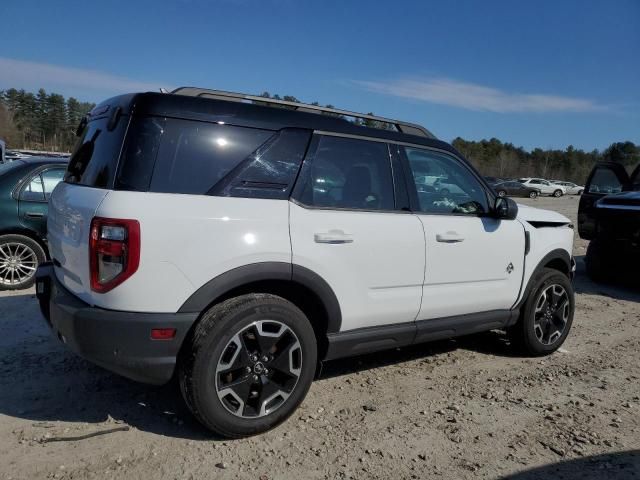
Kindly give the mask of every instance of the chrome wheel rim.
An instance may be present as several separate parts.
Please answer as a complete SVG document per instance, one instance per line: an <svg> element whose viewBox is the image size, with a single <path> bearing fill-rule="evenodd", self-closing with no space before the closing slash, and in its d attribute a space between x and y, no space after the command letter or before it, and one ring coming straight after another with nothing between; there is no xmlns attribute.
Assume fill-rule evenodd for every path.
<svg viewBox="0 0 640 480"><path fill-rule="evenodd" d="M552 345L560 339L565 330L570 314L571 305L568 294L563 286L556 283L545 288L540 294L537 300L534 315L534 332L539 342L546 346Z"/></svg>
<svg viewBox="0 0 640 480"><path fill-rule="evenodd" d="M536 197L536 193L534 192L530 192L529 196L530 198L534 198Z"/></svg>
<svg viewBox="0 0 640 480"><path fill-rule="evenodd" d="M507 196L505 195L507 194L503 191L499 191L498 194L498 196L503 197Z"/></svg>
<svg viewBox="0 0 640 480"><path fill-rule="evenodd" d="M281 322L273 320L261 320L252 323L241 330L227 343L217 363L215 375L215 383L217 395L224 408L235 416L246 418L258 418L271 414L286 402L295 389L301 373L302 361L302 349L298 338L291 328Z"/></svg>
<svg viewBox="0 0 640 480"><path fill-rule="evenodd" d="M14 242L11 242L0 245L0 284L8 286L14 286L22 284L26 282L34 276L38 263L36 254L33 249L22 243Z"/></svg>

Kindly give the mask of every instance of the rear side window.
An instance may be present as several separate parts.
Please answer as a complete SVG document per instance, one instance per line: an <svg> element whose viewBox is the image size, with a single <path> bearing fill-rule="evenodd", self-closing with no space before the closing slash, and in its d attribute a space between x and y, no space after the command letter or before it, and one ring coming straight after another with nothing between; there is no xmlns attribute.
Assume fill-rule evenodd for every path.
<svg viewBox="0 0 640 480"><path fill-rule="evenodd" d="M115 173L129 117L121 117L112 131L107 130L108 118L99 118L88 123L81 134L75 149L70 159L65 182L73 183L98 188L111 188L115 177Z"/></svg>
<svg viewBox="0 0 640 480"><path fill-rule="evenodd" d="M249 156L274 135L273 131L217 124L171 119L167 123L156 159L150 186L150 190L155 192L193 194L205 194Z"/></svg>
<svg viewBox="0 0 640 480"><path fill-rule="evenodd" d="M210 194L217 195L241 197L287 199L300 167L311 135L309 131L300 129L283 129L273 136L264 144L251 154L211 190Z"/></svg>
<svg viewBox="0 0 640 480"><path fill-rule="evenodd" d="M305 164L296 196L303 204L317 207L374 210L393 210L395 205L391 166L388 146L384 143L355 139L327 136L319 136L316 148Z"/></svg>

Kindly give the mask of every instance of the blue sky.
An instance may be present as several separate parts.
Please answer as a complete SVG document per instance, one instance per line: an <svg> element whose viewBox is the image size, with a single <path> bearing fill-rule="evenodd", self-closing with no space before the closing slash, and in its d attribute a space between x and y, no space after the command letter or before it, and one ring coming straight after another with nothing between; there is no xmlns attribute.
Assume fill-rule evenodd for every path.
<svg viewBox="0 0 640 480"><path fill-rule="evenodd" d="M421 123L448 142L457 136L469 139L496 137L525 147L603 149L614 141L630 140L640 144L640 0L589 1L431 1L289 0L64 1L2 0L0 38L0 89L14 87L35 90L39 87L93 102L123 92L192 85L258 94L265 90L353 110Z"/></svg>

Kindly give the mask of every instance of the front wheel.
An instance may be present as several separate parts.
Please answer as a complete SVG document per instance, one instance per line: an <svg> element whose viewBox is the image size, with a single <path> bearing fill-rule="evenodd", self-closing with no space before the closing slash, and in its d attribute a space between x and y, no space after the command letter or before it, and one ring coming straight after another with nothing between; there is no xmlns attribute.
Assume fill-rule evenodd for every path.
<svg viewBox="0 0 640 480"><path fill-rule="evenodd" d="M266 294L249 294L227 300L213 307L204 314L184 348L179 367L179 380L185 401L196 418L209 429L229 438L238 438L267 431L287 419L304 399L314 376L317 360L317 347L313 328L304 313L291 303L277 296Z"/></svg>
<svg viewBox="0 0 640 480"><path fill-rule="evenodd" d="M29 288L35 283L35 272L40 263L44 262L46 258L45 251L37 242L30 238L22 235L9 234L0 236L0 290L16 290Z"/></svg>
<svg viewBox="0 0 640 480"><path fill-rule="evenodd" d="M533 191L529 193L529 198L533 199L537 198L538 194L537 192Z"/></svg>
<svg viewBox="0 0 640 480"><path fill-rule="evenodd" d="M564 193L560 190L558 189L554 191L553 194L554 197L561 197L563 194Z"/></svg>
<svg viewBox="0 0 640 480"><path fill-rule="evenodd" d="M535 356L547 355L557 350L564 342L571 328L575 307L574 292L569 278L561 272L553 269L545 268L534 278L532 288L521 312L520 318L516 324L507 331L515 349L525 354Z"/></svg>

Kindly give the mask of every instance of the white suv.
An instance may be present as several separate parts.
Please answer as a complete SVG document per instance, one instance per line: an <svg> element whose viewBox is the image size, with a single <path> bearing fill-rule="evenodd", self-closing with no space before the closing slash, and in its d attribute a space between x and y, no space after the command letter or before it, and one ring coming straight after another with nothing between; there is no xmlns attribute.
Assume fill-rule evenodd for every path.
<svg viewBox="0 0 640 480"><path fill-rule="evenodd" d="M303 400L323 361L493 329L505 329L521 353L540 356L554 351L564 342L574 318L572 228L568 219L556 213L517 205L509 198L500 198L450 144L437 140L425 128L398 121L313 106L195 88L181 88L171 94L145 93L115 97L96 107L78 129L79 139L64 181L52 193L47 235L53 262L37 270L37 294L43 313L55 335L80 355L108 369L138 381L162 385L176 373L187 405L205 426L225 436L240 437L264 431L285 420ZM424 176L447 178L448 192L424 186Z"/></svg>
<svg viewBox="0 0 640 480"><path fill-rule="evenodd" d="M559 197L565 194L567 190L565 186L553 183L549 181L539 178L522 178L517 181L529 187L535 188L540 190L541 194L551 195L555 197Z"/></svg>

